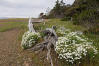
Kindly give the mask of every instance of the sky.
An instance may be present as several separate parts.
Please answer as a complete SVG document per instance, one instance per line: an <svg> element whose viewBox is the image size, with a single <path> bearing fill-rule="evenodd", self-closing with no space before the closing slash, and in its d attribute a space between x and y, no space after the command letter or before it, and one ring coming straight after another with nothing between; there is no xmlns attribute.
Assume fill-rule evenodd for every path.
<svg viewBox="0 0 99 66"><path fill-rule="evenodd" d="M49 10L52 9L55 4L55 1L57 0L0 0L0 17L4 17L15 18L22 18L35 17L35 18L38 17L39 13L44 12L45 14L46 10ZM63 1L67 4L71 4L75 1L73 0L65 0ZM48 8L49 6L49 9Z"/></svg>

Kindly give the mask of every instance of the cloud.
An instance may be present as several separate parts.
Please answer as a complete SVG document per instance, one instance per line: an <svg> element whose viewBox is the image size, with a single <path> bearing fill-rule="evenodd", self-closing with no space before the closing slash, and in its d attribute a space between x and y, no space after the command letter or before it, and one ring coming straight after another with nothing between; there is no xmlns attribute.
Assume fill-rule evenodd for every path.
<svg viewBox="0 0 99 66"><path fill-rule="evenodd" d="M0 0L0 17L30 17L28 16L38 17L38 14L41 12L46 12L46 10L48 7L51 8L54 6L56 0ZM72 4L74 0L66 0L68 1L64 0L66 3L67 5L68 3Z"/></svg>

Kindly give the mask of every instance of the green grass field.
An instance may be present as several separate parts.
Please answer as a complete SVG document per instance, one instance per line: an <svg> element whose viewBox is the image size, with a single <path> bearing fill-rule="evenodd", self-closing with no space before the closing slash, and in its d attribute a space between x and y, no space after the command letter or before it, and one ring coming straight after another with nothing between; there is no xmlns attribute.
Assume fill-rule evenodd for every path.
<svg viewBox="0 0 99 66"><path fill-rule="evenodd" d="M21 28L25 29L23 28L27 29L27 26L28 22L27 21L29 20L25 19L4 19L0 20L0 32L5 32L5 31L17 28L21 29Z"/></svg>
<svg viewBox="0 0 99 66"><path fill-rule="evenodd" d="M28 26L27 28L28 23L28 19L8 19L4 20L0 20L0 32L5 32L13 29L17 29L21 30L21 31L18 37L18 40L21 41L22 36L24 32L28 30ZM47 28L51 28L53 26L57 26L57 28L62 26L68 29L71 29L73 31L82 31L82 32L86 30L87 29L81 26L75 25L74 26L72 22L68 21L62 21L59 19L49 19L48 21L47 19L47 23L46 21L44 26L44 23L35 23L34 25L35 29L39 31L43 30ZM93 59L88 61L89 60L84 59L80 66L92 66L95 65L93 66L98 66L99 65L98 61L99 63L99 53L95 58L93 61ZM95 35L90 33L86 34L85 34L88 38L93 40L96 47L99 49L99 35ZM35 62L41 64L41 66L42 66L42 63L39 62L40 59L37 59L38 56L37 56L32 60L35 60ZM61 66L65 66L64 62L62 61L61 61L57 63L59 64L57 65ZM74 65L79 66L79 63L78 65L76 64ZM96 64L94 65L94 61Z"/></svg>
<svg viewBox="0 0 99 66"><path fill-rule="evenodd" d="M73 25L72 22L68 21L62 21L59 19L52 19L48 20L45 24L44 26L44 23L36 23L35 25L37 30L48 28L52 28L50 27L55 26L58 28L61 27L66 27L64 28L71 29L73 31L79 30L80 31L84 31L85 29L85 28L81 26Z"/></svg>

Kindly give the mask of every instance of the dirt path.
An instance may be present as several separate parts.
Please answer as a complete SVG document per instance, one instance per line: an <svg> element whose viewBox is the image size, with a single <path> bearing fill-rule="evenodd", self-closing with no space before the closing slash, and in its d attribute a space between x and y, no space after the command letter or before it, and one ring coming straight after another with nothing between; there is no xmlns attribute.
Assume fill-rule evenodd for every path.
<svg viewBox="0 0 99 66"><path fill-rule="evenodd" d="M4 32L0 32L0 66L36 66L31 64L33 63L31 56L32 57L33 54L31 53L28 54L28 52L26 52L22 50L21 51L20 42L17 42L17 38L20 31L18 29L14 29L9 31Z"/></svg>
<svg viewBox="0 0 99 66"><path fill-rule="evenodd" d="M22 42L18 40L19 35L21 31L22 30L16 29L13 29L9 30L5 32L0 32L0 66L49 66L51 65L47 62L46 57L46 51L40 52L42 53L35 54L32 52L26 50L22 50L20 45L21 43ZM54 65L57 66L61 66L59 65Z"/></svg>

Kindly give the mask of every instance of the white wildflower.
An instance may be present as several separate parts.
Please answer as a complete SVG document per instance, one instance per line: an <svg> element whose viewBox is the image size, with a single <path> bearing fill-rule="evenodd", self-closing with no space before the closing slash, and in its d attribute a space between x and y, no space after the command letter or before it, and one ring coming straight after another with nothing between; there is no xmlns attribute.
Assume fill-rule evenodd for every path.
<svg viewBox="0 0 99 66"><path fill-rule="evenodd" d="M25 32L22 38L22 40L21 45L23 49L29 48L33 46L37 41L40 37L40 34L35 32L31 32L27 31L28 32Z"/></svg>
<svg viewBox="0 0 99 66"><path fill-rule="evenodd" d="M84 37L82 33L83 32L72 32L68 31L67 34L64 29L63 33L61 30L60 33L65 35L62 36L64 37L59 37L57 43L56 41L56 46L55 51L59 54L59 58L61 59L63 59L61 58L66 59L67 62L74 63L75 61L80 59L84 57L82 56L86 56L88 52L88 50L92 49L91 50L93 51L94 55L98 53L97 49L93 46L93 42L89 42L88 39L89 38Z"/></svg>

